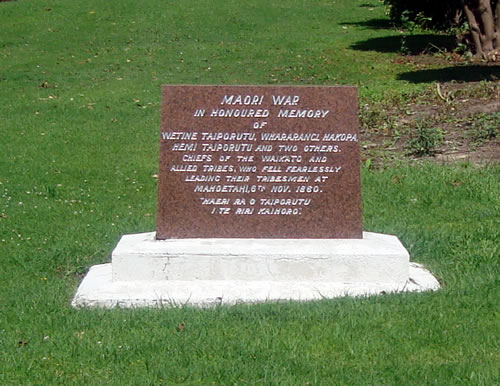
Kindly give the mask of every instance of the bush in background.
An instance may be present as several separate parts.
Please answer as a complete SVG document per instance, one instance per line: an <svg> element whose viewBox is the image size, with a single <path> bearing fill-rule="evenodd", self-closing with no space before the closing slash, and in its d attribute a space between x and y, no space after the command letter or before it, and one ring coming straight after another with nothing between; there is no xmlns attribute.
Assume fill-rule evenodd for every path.
<svg viewBox="0 0 500 386"><path fill-rule="evenodd" d="M500 0L444 0L440 1L430 0L383 0L389 8L389 16L396 25L408 28L416 26L441 30L447 30L451 28L464 26L468 32L461 36L461 40L465 41L477 56L489 61L495 61L500 60Z"/></svg>

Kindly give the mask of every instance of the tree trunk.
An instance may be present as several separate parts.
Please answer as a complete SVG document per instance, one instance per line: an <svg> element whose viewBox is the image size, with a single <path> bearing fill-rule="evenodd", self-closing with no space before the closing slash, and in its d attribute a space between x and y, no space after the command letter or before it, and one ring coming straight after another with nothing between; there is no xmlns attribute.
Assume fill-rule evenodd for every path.
<svg viewBox="0 0 500 386"><path fill-rule="evenodd" d="M471 36L474 46L476 56L488 60L494 61L497 59L500 46L500 1L498 1L495 8L495 12L493 12L491 0L462 0L463 7L470 29Z"/></svg>
<svg viewBox="0 0 500 386"><path fill-rule="evenodd" d="M493 45L493 41L495 34L494 28L495 24L491 7L491 0L479 0L478 9L477 11L483 28L482 45L483 51L488 52L492 51L494 49Z"/></svg>
<svg viewBox="0 0 500 386"><path fill-rule="evenodd" d="M499 49L500 47L500 0L498 1L497 2L495 11L496 23L495 30L496 28L496 38L495 36L496 47L494 48Z"/></svg>

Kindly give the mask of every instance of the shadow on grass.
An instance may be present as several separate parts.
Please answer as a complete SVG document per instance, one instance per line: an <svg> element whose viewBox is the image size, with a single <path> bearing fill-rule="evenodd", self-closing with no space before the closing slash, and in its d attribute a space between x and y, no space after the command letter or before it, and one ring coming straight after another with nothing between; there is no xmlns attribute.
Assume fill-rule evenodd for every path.
<svg viewBox="0 0 500 386"><path fill-rule="evenodd" d="M401 52L403 49L407 54L416 55L426 52L440 50L447 51L452 50L456 44L455 37L451 35L434 35L430 34L408 35L400 34L402 35L374 38L358 42L350 46L352 49L364 51L391 52ZM373 20L367 22L373 22Z"/></svg>
<svg viewBox="0 0 500 386"><path fill-rule="evenodd" d="M364 3L359 6L359 7L364 8L375 8L380 7L385 5L381 3L373 4L368 3Z"/></svg>
<svg viewBox="0 0 500 386"><path fill-rule="evenodd" d="M463 82L490 81L498 81L500 78L500 66L476 65L470 65L466 66L456 66L438 69L420 70L398 74L398 80L405 80L414 83L423 83L439 81L440 82L459 81Z"/></svg>
<svg viewBox="0 0 500 386"><path fill-rule="evenodd" d="M351 26L357 26L364 27L368 29L393 29L392 25L390 21L386 19L371 19L369 20L357 22L344 22L340 23L340 25Z"/></svg>

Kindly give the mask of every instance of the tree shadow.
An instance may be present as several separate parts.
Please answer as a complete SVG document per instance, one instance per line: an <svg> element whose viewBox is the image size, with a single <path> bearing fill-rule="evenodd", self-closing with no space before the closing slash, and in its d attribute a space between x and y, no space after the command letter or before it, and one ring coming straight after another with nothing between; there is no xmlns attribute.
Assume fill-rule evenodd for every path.
<svg viewBox="0 0 500 386"><path fill-rule="evenodd" d="M452 50L455 47L456 43L455 37L451 35L435 35L429 34L407 35L402 34L402 35L374 38L358 42L351 45L350 48L363 51L374 51L386 53L404 52L408 54L415 55L430 51L433 52L441 50L446 51Z"/></svg>
<svg viewBox="0 0 500 386"><path fill-rule="evenodd" d="M393 26L391 22L387 19L370 19L370 20L355 22L344 22L340 23L340 25L351 26L357 26L364 27L367 29L392 29Z"/></svg>
<svg viewBox="0 0 500 386"><path fill-rule="evenodd" d="M465 66L456 66L438 69L419 70L402 73L396 77L400 80L404 80L413 83L445 82L453 81L466 82L489 81L498 81L500 78L500 66L492 65L467 65Z"/></svg>
<svg viewBox="0 0 500 386"><path fill-rule="evenodd" d="M362 5L361 3L359 7L364 8L375 8L380 7L385 5L383 4L379 4L381 3L376 4L364 3Z"/></svg>

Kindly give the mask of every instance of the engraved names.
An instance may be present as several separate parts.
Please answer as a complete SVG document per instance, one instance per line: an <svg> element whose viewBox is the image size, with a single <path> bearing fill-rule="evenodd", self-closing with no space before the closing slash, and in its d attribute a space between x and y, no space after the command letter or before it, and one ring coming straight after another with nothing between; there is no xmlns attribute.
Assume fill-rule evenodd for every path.
<svg viewBox="0 0 500 386"><path fill-rule="evenodd" d="M361 212L359 180L359 155L356 90L350 87L182 86L164 86L164 94L162 118L157 238L208 237L243 237L288 238L361 237Z"/></svg>

